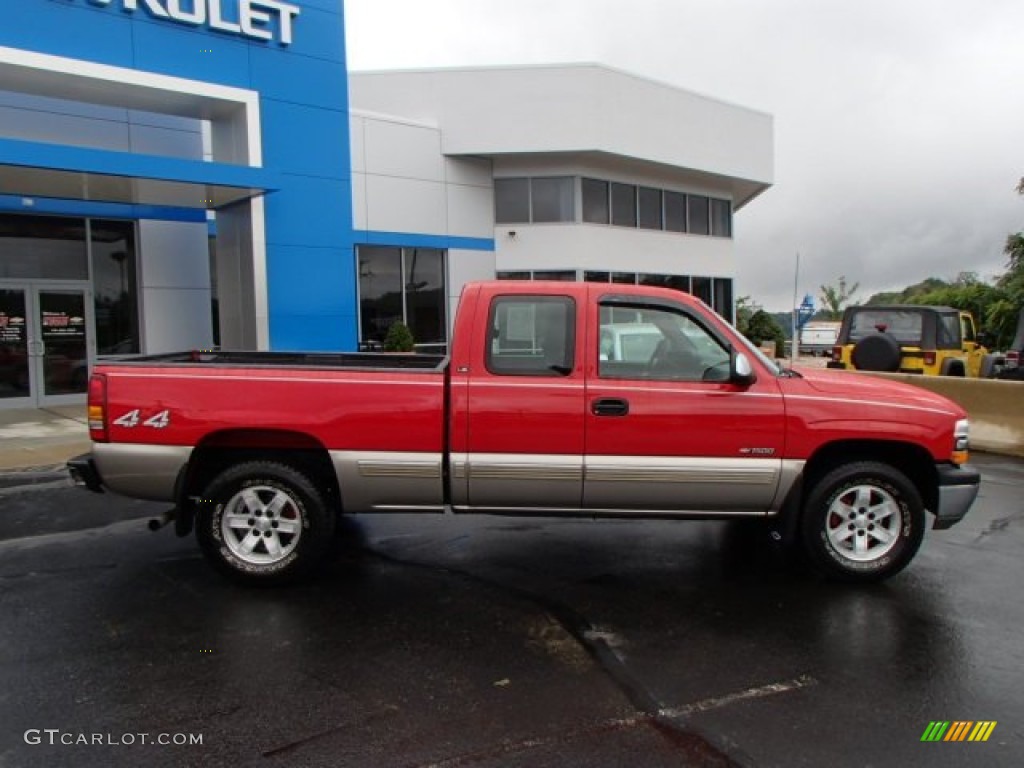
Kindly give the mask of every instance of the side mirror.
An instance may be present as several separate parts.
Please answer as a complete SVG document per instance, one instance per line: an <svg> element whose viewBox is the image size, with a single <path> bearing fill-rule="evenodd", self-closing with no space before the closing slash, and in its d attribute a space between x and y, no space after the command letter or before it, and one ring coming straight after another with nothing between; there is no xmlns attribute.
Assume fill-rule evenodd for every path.
<svg viewBox="0 0 1024 768"><path fill-rule="evenodd" d="M749 386L756 381L756 376L749 359L744 353L733 351L730 363L730 380L735 383L745 386Z"/></svg>

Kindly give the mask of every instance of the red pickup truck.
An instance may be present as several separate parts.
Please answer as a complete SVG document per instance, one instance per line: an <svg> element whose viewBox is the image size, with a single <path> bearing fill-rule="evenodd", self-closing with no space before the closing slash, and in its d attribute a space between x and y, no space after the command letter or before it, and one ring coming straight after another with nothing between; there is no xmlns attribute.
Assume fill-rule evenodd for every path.
<svg viewBox="0 0 1024 768"><path fill-rule="evenodd" d="M88 411L93 450L68 464L73 477L91 489L174 503L168 514L180 536L195 530L203 552L226 575L252 583L286 582L307 573L326 553L341 513L402 512L645 518L756 518L770 521L776 538L797 543L816 569L839 579L861 582L885 579L904 568L920 548L928 511L938 529L961 520L979 492L979 474L968 466L968 422L963 408L923 389L845 372L783 369L763 355L702 302L682 293L656 287L585 283L488 282L467 285L460 301L449 356L198 351L101 363L90 379Z"/></svg>

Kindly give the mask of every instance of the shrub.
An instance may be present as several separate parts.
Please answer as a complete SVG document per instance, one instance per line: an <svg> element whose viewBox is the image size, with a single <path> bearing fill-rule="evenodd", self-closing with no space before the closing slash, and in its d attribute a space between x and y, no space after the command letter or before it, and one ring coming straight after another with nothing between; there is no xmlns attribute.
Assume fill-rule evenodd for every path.
<svg viewBox="0 0 1024 768"><path fill-rule="evenodd" d="M410 352L414 350L414 338L412 333L408 326L401 322L396 322L390 326L386 335L384 343L384 350L387 352Z"/></svg>

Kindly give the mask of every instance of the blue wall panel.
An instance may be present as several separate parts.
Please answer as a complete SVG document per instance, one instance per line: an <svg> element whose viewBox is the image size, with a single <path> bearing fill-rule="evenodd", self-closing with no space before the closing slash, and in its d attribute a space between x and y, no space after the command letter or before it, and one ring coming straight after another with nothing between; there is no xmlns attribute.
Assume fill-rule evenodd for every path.
<svg viewBox="0 0 1024 768"><path fill-rule="evenodd" d="M356 348L355 296L352 249L318 248L278 246L274 249L275 257L267 267L271 303L275 308L277 320L271 327L271 346L276 349L306 349L324 351ZM338 286L347 286L347 309L338 303Z"/></svg>
<svg viewBox="0 0 1024 768"><path fill-rule="evenodd" d="M136 23L134 31L135 58L133 68L195 80L256 90L249 72L249 45L239 38L200 32L187 26L166 23Z"/></svg>
<svg viewBox="0 0 1024 768"><path fill-rule="evenodd" d="M142 2L139 9L128 14L119 0L103 7L85 0L4 0L5 23L0 27L0 45L212 83L252 89L260 93L264 176L273 178L276 189L266 197L267 264L271 346L294 349L347 350L356 348L356 298L352 223L347 80L342 0L290 0L302 10L294 22L290 47L150 16ZM73 163L89 154L55 153L49 165L64 163L68 170L80 170ZM237 2L222 0L227 19L237 19Z"/></svg>
<svg viewBox="0 0 1024 768"><path fill-rule="evenodd" d="M132 36L134 26L128 16L100 10L83 2L54 2L50 0L7 0L3 5L4 21L0 28L0 45L55 55L120 66L132 67L134 47Z"/></svg>
<svg viewBox="0 0 1024 768"><path fill-rule="evenodd" d="M350 181L349 125L347 112L322 109L317 107L276 101L264 101L263 109L264 164L286 173Z"/></svg>
<svg viewBox="0 0 1024 768"><path fill-rule="evenodd" d="M299 176L286 176L281 190L266 197L267 241L269 245L281 245L323 247L340 247L343 239L345 248L352 245L351 222L351 185L346 181Z"/></svg>

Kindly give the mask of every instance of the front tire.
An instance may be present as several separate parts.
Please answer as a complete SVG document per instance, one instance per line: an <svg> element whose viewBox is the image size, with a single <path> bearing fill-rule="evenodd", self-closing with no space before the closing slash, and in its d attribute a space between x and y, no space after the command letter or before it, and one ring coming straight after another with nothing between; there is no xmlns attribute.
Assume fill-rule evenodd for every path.
<svg viewBox="0 0 1024 768"><path fill-rule="evenodd" d="M333 537L335 518L320 492L304 473L288 465L270 461L252 461L230 467L214 478L203 494L196 521L197 538L204 555L223 574L237 582L249 585L274 585L293 582L307 575L323 558Z"/></svg>
<svg viewBox="0 0 1024 768"><path fill-rule="evenodd" d="M905 568L916 554L923 539L925 519L923 503L916 488L903 473L888 465L876 462L858 462L835 468L816 483L807 497L801 521L802 542L807 557L813 567L828 577L846 582L869 583L887 579Z"/></svg>

